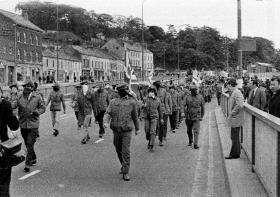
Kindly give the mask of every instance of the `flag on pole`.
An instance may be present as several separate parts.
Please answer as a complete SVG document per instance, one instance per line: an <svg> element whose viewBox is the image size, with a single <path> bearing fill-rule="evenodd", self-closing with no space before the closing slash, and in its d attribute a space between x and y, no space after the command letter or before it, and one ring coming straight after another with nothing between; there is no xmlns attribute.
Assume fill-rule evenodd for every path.
<svg viewBox="0 0 280 197"><path fill-rule="evenodd" d="M148 80L150 84L151 85L152 85L154 81L152 80L154 71L154 69L152 69L149 73Z"/></svg>

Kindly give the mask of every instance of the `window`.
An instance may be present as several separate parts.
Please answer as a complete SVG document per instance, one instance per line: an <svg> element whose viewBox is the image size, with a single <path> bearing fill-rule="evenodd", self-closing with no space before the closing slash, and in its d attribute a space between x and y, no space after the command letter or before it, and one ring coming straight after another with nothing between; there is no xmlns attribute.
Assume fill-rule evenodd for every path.
<svg viewBox="0 0 280 197"><path fill-rule="evenodd" d="M18 30L17 35L17 41L20 42L20 32Z"/></svg>
<svg viewBox="0 0 280 197"><path fill-rule="evenodd" d="M4 45L3 47L3 53L5 54L7 51L7 49Z"/></svg>
<svg viewBox="0 0 280 197"><path fill-rule="evenodd" d="M13 48L11 46L9 52L12 56L13 52Z"/></svg>
<svg viewBox="0 0 280 197"><path fill-rule="evenodd" d="M26 33L24 31L23 36L23 40L25 44L26 42Z"/></svg>
<svg viewBox="0 0 280 197"><path fill-rule="evenodd" d="M48 63L49 65L48 58L46 61L46 62L48 68Z"/></svg>
<svg viewBox="0 0 280 197"><path fill-rule="evenodd" d="M27 60L27 54L25 49L23 52L23 59L24 61Z"/></svg>
<svg viewBox="0 0 280 197"><path fill-rule="evenodd" d="M32 46L33 42L33 36L34 35L30 34L30 43Z"/></svg>
<svg viewBox="0 0 280 197"><path fill-rule="evenodd" d="M18 48L17 53L17 59L20 60L21 59L20 54L20 50Z"/></svg>
<svg viewBox="0 0 280 197"><path fill-rule="evenodd" d="M35 43L38 47L39 46L38 37L39 36L35 35Z"/></svg>
<svg viewBox="0 0 280 197"><path fill-rule="evenodd" d="M30 51L30 62L33 62L33 53L34 52Z"/></svg>
<svg viewBox="0 0 280 197"><path fill-rule="evenodd" d="M55 64L53 59L53 67L55 67Z"/></svg>
<svg viewBox="0 0 280 197"><path fill-rule="evenodd" d="M38 52L36 52L36 56L35 59L36 57L35 61L38 62L39 62L39 56Z"/></svg>

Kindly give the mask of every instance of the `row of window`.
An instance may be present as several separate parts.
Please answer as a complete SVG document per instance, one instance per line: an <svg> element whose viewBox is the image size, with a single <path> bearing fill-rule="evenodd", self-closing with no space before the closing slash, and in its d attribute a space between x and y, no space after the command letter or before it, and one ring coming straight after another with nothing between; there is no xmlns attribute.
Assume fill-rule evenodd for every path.
<svg viewBox="0 0 280 197"><path fill-rule="evenodd" d="M0 53L13 55L14 54L13 49L13 47L8 47L4 46L0 48Z"/></svg>
<svg viewBox="0 0 280 197"><path fill-rule="evenodd" d="M30 33L28 37L27 34L24 32L17 31L17 40L18 42L27 43L31 45L35 45L39 46L39 43L38 36L31 33L31 35Z"/></svg>
<svg viewBox="0 0 280 197"><path fill-rule="evenodd" d="M41 57L39 53L37 52L22 50L18 49L17 52L17 59L22 61L33 62L41 62Z"/></svg>
<svg viewBox="0 0 280 197"><path fill-rule="evenodd" d="M59 65L60 69L66 69L66 68L70 69L74 69L74 68L78 69L79 67L79 66L76 62L76 64L70 61L59 60ZM51 59L53 60L46 59L46 65L47 67L51 67L55 68L56 64L54 63L58 60Z"/></svg>
<svg viewBox="0 0 280 197"><path fill-rule="evenodd" d="M131 53L131 57L135 57L140 58L141 56L140 57L141 53L142 52L132 52L134 51L130 52ZM150 60L151 62L153 58L152 55L146 55L145 57L144 55L144 60L148 60L149 61Z"/></svg>

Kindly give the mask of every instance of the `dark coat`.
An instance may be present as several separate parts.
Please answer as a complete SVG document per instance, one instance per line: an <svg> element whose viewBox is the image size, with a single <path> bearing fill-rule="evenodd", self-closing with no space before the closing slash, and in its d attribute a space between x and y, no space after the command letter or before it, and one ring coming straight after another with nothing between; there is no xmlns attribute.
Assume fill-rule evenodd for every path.
<svg viewBox="0 0 280 197"><path fill-rule="evenodd" d="M280 118L280 90L279 90L275 93L277 94L274 94L270 100L269 109L269 114L273 115L279 118Z"/></svg>
<svg viewBox="0 0 280 197"><path fill-rule="evenodd" d="M186 96L182 104L182 105L181 109L183 113L185 113L186 120L202 120L203 117L205 113L204 99L203 99L202 95L198 94L197 96Z"/></svg>
<svg viewBox="0 0 280 197"><path fill-rule="evenodd" d="M94 93L93 108L94 115L95 117L102 112L105 112L108 106L109 106L110 100L108 92L105 90L99 90Z"/></svg>
<svg viewBox="0 0 280 197"><path fill-rule="evenodd" d="M13 115L13 111L10 103L8 101L0 99L0 137L1 141L5 141L8 140L7 127L7 126L12 130L17 130L19 127L19 123L16 117L16 116ZM0 196L7 197L9 196L9 189L11 178L11 168L7 169L0 169ZM1 158L0 161L1 163Z"/></svg>
<svg viewBox="0 0 280 197"><path fill-rule="evenodd" d="M264 91L259 88L257 88L256 92L254 95L254 90L252 89L249 94L248 103L249 104L261 110L265 110L266 104L267 103L266 99L266 95Z"/></svg>
<svg viewBox="0 0 280 197"><path fill-rule="evenodd" d="M105 123L109 123L111 119L110 128L115 132L131 132L133 129L133 125L135 128L135 130L139 130L139 123L137 109L137 105L138 105L134 99L127 96L126 97L113 99L110 103L108 107L104 117L104 121Z"/></svg>
<svg viewBox="0 0 280 197"><path fill-rule="evenodd" d="M160 99L156 97L155 98L151 98L149 97L145 99L145 105L143 107L143 118L148 119L162 119L161 104Z"/></svg>

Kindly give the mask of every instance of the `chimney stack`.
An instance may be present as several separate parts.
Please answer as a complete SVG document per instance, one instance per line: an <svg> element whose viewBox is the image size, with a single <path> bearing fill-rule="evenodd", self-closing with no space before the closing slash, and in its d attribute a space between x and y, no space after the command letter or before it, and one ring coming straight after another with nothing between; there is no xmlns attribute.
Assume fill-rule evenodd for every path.
<svg viewBox="0 0 280 197"><path fill-rule="evenodd" d="M28 14L26 10L23 10L22 13L22 17L27 20L29 20L29 18Z"/></svg>

